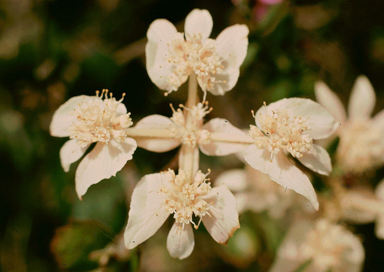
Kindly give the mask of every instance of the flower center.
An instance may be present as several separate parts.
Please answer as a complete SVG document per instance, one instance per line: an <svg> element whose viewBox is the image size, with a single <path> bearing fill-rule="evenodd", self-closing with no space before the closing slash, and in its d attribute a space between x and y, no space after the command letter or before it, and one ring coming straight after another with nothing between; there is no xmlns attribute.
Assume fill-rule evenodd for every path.
<svg viewBox="0 0 384 272"><path fill-rule="evenodd" d="M221 58L216 51L214 39L208 39L203 43L201 35L202 34L188 37L185 41L183 33L177 33L173 40L169 45L169 52L166 58L167 62L173 66L172 73L167 77L168 82L172 87L172 91L176 91L182 83L184 83L191 72L195 72L197 76L197 79L203 91L205 91L213 89L215 83L220 83L213 77L217 74L223 74L224 70Z"/></svg>
<svg viewBox="0 0 384 272"><path fill-rule="evenodd" d="M380 165L383 163L384 151L384 146L382 142L382 132L369 121L354 121L346 124L341 133L340 138L340 142L337 155L341 164L349 171L360 173L366 170Z"/></svg>
<svg viewBox="0 0 384 272"><path fill-rule="evenodd" d="M211 191L211 188L209 180L206 178L210 171L206 174L204 174L199 170L192 181L188 178L190 174L180 168L178 175L175 175L174 170L169 170L164 173L164 181L158 192L165 195L165 199L163 203L165 209L171 214L172 214L177 223L184 224L182 225L192 223L197 230L203 216L208 215L209 205L203 198L205 196ZM200 219L197 225L192 221L193 214L194 215L201 218Z"/></svg>
<svg viewBox="0 0 384 272"><path fill-rule="evenodd" d="M121 103L123 99L122 97L119 101L112 97L112 93L108 96L108 90L104 89L99 97L99 91L96 92L96 96L90 100L85 100L77 105L79 106L71 113L76 117L72 125L70 127L70 139L76 139L80 145L84 147L94 142L100 142L107 144L112 138L120 142L125 139L126 134L124 129L132 125L132 121L130 117L130 113L126 114L120 113L118 111L119 106L123 106Z"/></svg>
<svg viewBox="0 0 384 272"><path fill-rule="evenodd" d="M302 255L307 259L311 258L316 266L320 268L321 271L325 271L330 268L336 268L342 260L343 255L349 247L348 240L350 238L342 227L337 225L333 225L325 220L317 221L315 228L308 233L307 233L305 242L300 246L299 250Z"/></svg>
<svg viewBox="0 0 384 272"><path fill-rule="evenodd" d="M183 105L178 105L183 109L190 112L192 120L191 124L187 126L184 113L179 107L176 111L171 104L170 105L174 115L170 119L173 121L174 125L171 129L173 133L175 138L180 138L184 144L186 144L194 148L198 142L204 144L208 143L210 140L210 132L206 130L199 130L203 122L203 118L213 109L208 107L208 102L202 102L204 103L199 103L191 108L188 108Z"/></svg>
<svg viewBox="0 0 384 272"><path fill-rule="evenodd" d="M255 141L256 146L260 148L264 148L272 153L272 155L284 150L289 151L295 158L301 158L303 154L311 150L313 145L313 139L304 133L310 128L306 124L306 119L295 116L290 110L285 109L281 110L274 110L270 116L265 109L265 114L259 113L257 116L253 115L257 120L261 127L259 128L253 125L250 126L250 135Z"/></svg>

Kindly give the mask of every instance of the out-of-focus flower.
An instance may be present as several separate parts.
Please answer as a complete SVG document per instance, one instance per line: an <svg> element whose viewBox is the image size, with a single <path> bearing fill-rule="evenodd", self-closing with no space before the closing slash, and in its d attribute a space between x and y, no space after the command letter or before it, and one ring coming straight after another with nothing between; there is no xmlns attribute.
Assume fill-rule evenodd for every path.
<svg viewBox="0 0 384 272"><path fill-rule="evenodd" d="M96 96L77 96L70 99L56 110L53 116L50 126L50 132L52 136L61 137L70 137L70 140L66 142L60 151L60 158L63 169L67 172L71 164L81 158L92 143L96 143L95 147L84 158L80 163L76 172L76 191L80 199L86 192L90 186L97 183L103 179L109 178L115 175L125 165L127 161L132 159L132 155L136 149L137 145L134 139L126 137L125 129L132 125L132 121L122 100L117 101L112 97L112 93L108 99L108 90L103 90L100 96L98 91Z"/></svg>
<svg viewBox="0 0 384 272"><path fill-rule="evenodd" d="M224 156L233 153L241 151L245 148L244 144L221 142L215 142L210 140L211 133L218 132L223 132L229 137L233 135L247 136L244 132L230 124L227 120L219 118L215 118L203 125L203 118L213 109L209 109L207 101L196 105L191 108L187 108L181 105L184 109L184 113L180 108L176 111L172 106L173 116L170 118L159 115L151 115L142 119L135 125L134 129L164 129L172 131L173 135L173 139L158 138L142 139L138 138L137 141L138 146L154 152L165 152L175 148L182 144L188 145L192 147L198 145L201 151L207 155ZM187 125L185 111L191 112L192 122Z"/></svg>
<svg viewBox="0 0 384 272"><path fill-rule="evenodd" d="M187 257L192 253L194 246L194 237L191 224L197 229L202 222L215 241L224 244L240 226L239 223L235 197L232 194L227 187L223 185L212 189L209 182L207 183L207 175L198 170L192 181L187 177L191 176L184 170L180 169L177 176L172 169L162 173L153 174L144 176L133 191L129 215L128 224L125 231L125 244L128 249L132 249L146 240L154 234L172 213L175 220L167 239L167 248L171 256L176 258L183 259ZM197 224L192 220L194 216L201 218Z"/></svg>
<svg viewBox="0 0 384 272"><path fill-rule="evenodd" d="M313 143L313 140L326 138L332 134L337 127L337 124L332 116L320 105L312 100L299 98L282 99L267 106L261 107L254 116L257 126L251 125L250 134L254 140L254 144L250 145L245 152L245 159L249 165L262 172L269 175L270 178L285 188L291 189L304 196L310 200L316 210L319 206L315 192L309 179L306 175L290 162L284 153L289 153L300 161L303 165L316 172L323 175L328 175L332 169L330 158L325 149Z"/></svg>
<svg viewBox="0 0 384 272"><path fill-rule="evenodd" d="M309 265L302 271L313 272L325 272L329 271L342 272L357 272L362 270L362 266L365 256L364 249L359 239L344 227L330 222L325 219L321 219L316 222L312 222L305 220L301 220L294 224L288 232L283 242L278 251L276 260L269 272L291 272L296 271L309 260Z"/></svg>
<svg viewBox="0 0 384 272"><path fill-rule="evenodd" d="M235 195L237 202L237 208L239 213L249 210L256 212L268 211L270 216L277 219L282 217L287 209L293 205L295 201L295 195L291 190L286 190L282 187L278 185L265 174L247 165L244 169L236 169L227 171L223 173L216 178L215 184L220 185L225 184Z"/></svg>
<svg viewBox="0 0 384 272"><path fill-rule="evenodd" d="M364 224L374 222L376 223L375 228L375 233L378 239L384 239L384 178L377 186L374 192L371 188L359 188L351 189L341 193L339 207L342 211L341 218L342 219L355 224Z"/></svg>
<svg viewBox="0 0 384 272"><path fill-rule="evenodd" d="M367 77L363 76L359 76L356 80L351 93L348 108L348 119L345 110L341 102L334 92L332 92L324 82L317 82L315 86L315 92L317 100L332 114L341 125L336 134L340 137L340 142L337 151L337 156L340 167L346 171L358 174L370 169L384 165L384 111L379 112L374 118L371 118L371 114L374 108L376 98L374 90Z"/></svg>
<svg viewBox="0 0 384 272"><path fill-rule="evenodd" d="M209 12L206 10L195 9L186 16L185 25L185 37L183 33L178 33L174 25L167 20L163 19L155 20L150 26L147 33L148 42L146 46L146 64L148 73L153 83L157 85L160 89L165 90L169 93L177 90L188 78L191 73L195 73L197 77L197 81L204 92L208 91L215 95L223 95L234 87L239 77L239 68L246 56L248 43L248 27L244 25L234 25L225 29L215 40L208 38L211 32L213 24L212 18Z"/></svg>

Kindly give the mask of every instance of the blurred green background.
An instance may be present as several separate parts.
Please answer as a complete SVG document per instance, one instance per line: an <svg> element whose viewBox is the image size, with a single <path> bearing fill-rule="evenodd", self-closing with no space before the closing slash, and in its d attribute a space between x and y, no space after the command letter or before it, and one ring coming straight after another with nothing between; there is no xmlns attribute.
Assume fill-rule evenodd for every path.
<svg viewBox="0 0 384 272"><path fill-rule="evenodd" d="M153 19L167 18L182 31L185 17L194 8L209 9L214 21L212 37L216 37L224 28L236 23L247 24L250 29L248 55L241 69L241 75L235 88L222 97L207 96L214 109L210 116L225 118L237 127L246 128L254 121L249 111L258 109L264 100L268 103L285 97L300 96L314 99L313 85L316 80L323 80L340 96L346 106L353 82L358 75L365 74L371 81L377 93L375 113L384 108L384 2L380 0L283 1L275 5L269 5L266 0L205 0L187 1L163 0L0 0L0 155L1 163L0 204L0 271L133 271L139 269L143 271L267 271L283 234L279 225L264 214L255 215L248 213L241 216L241 228L227 247L215 244L203 228L195 232L196 246L192 256L183 261L170 259L165 247L166 236L172 222L165 224L156 235L136 250L128 252L121 247L119 234L126 223L130 196L134 186L141 176L174 166L177 150L161 154L154 154L138 148L133 158L117 176L91 187L82 202L77 199L74 184L75 163L68 174L63 172L59 159L59 150L66 140L49 136L49 125L53 112L70 97L83 94L92 95L97 91L107 87L118 99L126 92L124 102L135 123L143 117L155 113L171 116L170 104L184 103L186 98L186 86L167 97L150 80L146 72L144 51L146 31ZM373 224L354 227L363 240L366 251L365 271L383 271L384 242L376 239L373 232ZM224 170L243 165L233 156L222 158L210 158L202 156L202 169L212 168L212 180ZM375 183L384 176L384 171L379 171L374 178Z"/></svg>

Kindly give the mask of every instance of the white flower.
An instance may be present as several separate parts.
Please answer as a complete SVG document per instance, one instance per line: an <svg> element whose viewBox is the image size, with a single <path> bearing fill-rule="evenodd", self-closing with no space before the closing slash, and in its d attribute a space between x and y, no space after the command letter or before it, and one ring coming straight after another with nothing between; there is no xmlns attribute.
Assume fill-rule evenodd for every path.
<svg viewBox="0 0 384 272"><path fill-rule="evenodd" d="M183 259L189 256L193 250L194 246L194 238L191 223L197 229L201 221L216 242L225 244L239 226L238 215L236 208L236 202L235 198L225 185L218 187L212 189L209 182L207 183L206 175L198 171L192 181L187 178L191 175L180 169L177 176L172 169L166 172L148 175L144 176L135 188L133 192L129 214L128 224L125 231L125 244L128 249L132 249L146 240L154 234L172 213L175 220L167 239L167 248L171 256L176 258ZM198 224L193 222L193 216L200 217Z"/></svg>
<svg viewBox="0 0 384 272"><path fill-rule="evenodd" d="M379 112L374 118L370 118L374 107L376 98L374 90L368 79L364 76L359 76L356 80L351 93L348 108L348 118L342 103L336 95L328 87L325 83L321 82L316 83L315 88L317 100L332 114L341 125L336 134L340 137L337 153L338 162L344 170L355 173L361 173L369 169L378 167L384 164L384 111Z"/></svg>
<svg viewBox="0 0 384 272"><path fill-rule="evenodd" d="M287 234L278 251L276 259L269 272L292 272L296 271L305 263L310 260L310 264L302 271L311 272L325 272L329 271L340 272L358 272L362 270L362 266L365 256L364 249L359 238L354 235L345 228L330 222L325 219L320 219L316 223L306 220L302 220L293 225Z"/></svg>
<svg viewBox="0 0 384 272"><path fill-rule="evenodd" d="M325 149L313 143L313 139L322 139L331 135L336 128L336 123L333 117L321 106L317 103L308 99L295 98L280 100L267 106L265 105L258 110L255 116L257 126L251 126L250 133L255 142L246 149L244 158L253 168L269 175L270 178L285 188L291 189L304 196L310 200L315 209L318 209L318 203L315 191L308 177L289 161L284 153L289 153L300 161L304 165L310 169L320 174L327 175L331 172L332 168L330 158Z"/></svg>
<svg viewBox="0 0 384 272"><path fill-rule="evenodd" d="M182 33L178 33L174 25L167 20L163 19L155 20L150 26L147 33L148 42L146 46L146 64L148 73L153 83L157 85L160 89L165 90L169 93L178 89L188 78L191 73L195 73L199 84L204 92L208 91L215 95L223 95L234 87L239 77L239 68L243 61L247 52L248 40L247 36L249 32L248 27L244 25L234 25L225 29L215 40L209 38L212 29L213 23L210 13L206 10L195 9L186 17L185 24L185 35Z"/></svg>
<svg viewBox="0 0 384 272"><path fill-rule="evenodd" d="M194 147L198 145L201 151L207 155L223 156L243 150L246 145L238 143L216 142L210 140L211 133L225 133L227 137L236 136L248 137L244 132L230 124L227 120L219 118L215 118L203 125L203 118L213 109L209 109L207 101L196 105L190 108L180 105L184 110L184 113L180 108L176 110L171 106L173 113L171 118L159 115L151 115L142 119L136 124L135 129L143 129L154 130L159 129L170 130L173 134L172 139L162 138L138 138L137 141L138 146L154 152L165 152L175 148L182 144ZM185 111L191 112L191 123L187 125L185 115Z"/></svg>
<svg viewBox="0 0 384 272"><path fill-rule="evenodd" d="M376 187L374 192L371 187L366 187L360 186L356 188L341 192L340 198L340 202L337 206L342 210L341 217L342 219L355 224L364 224L368 223L375 222L375 233L378 239L384 239L384 178Z"/></svg>
<svg viewBox="0 0 384 272"><path fill-rule="evenodd" d="M62 167L67 173L71 164L81 158L92 143L97 143L92 151L86 155L79 165L76 172L76 191L80 199L86 192L90 186L97 183L101 180L115 175L132 157L137 145L134 139L126 137L125 129L132 125L130 116L121 100L117 101L112 97L112 93L108 99L108 90L103 90L100 97L98 91L96 96L77 96L70 99L56 110L53 116L50 126L50 132L52 136L61 137L70 137L70 140L66 142L60 151L60 156Z"/></svg>

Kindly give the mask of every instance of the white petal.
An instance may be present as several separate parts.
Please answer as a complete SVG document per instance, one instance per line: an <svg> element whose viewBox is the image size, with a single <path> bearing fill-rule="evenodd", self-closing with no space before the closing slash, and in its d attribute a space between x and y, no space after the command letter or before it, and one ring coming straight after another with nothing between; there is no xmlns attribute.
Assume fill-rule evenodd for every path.
<svg viewBox="0 0 384 272"><path fill-rule="evenodd" d="M124 235L125 246L129 249L132 249L146 240L154 234L163 224L169 216L169 212L164 209L163 204L165 197L163 194L158 193L159 188L162 184L162 174L157 173L144 176L137 184L132 194L128 222Z"/></svg>
<svg viewBox="0 0 384 272"><path fill-rule="evenodd" d="M273 110L280 109L287 109L291 110L294 115L298 117L309 119L305 121L309 128L305 133L309 135L313 139L323 139L328 137L337 129L339 125L331 114L323 107L319 104L309 99L299 98L289 98L287 99L283 99L276 102L272 103L267 106L267 112L271 115ZM265 110L264 107L261 107L256 114L258 116L259 112L265 114ZM258 121L256 117L256 122L258 127L260 127Z"/></svg>
<svg viewBox="0 0 384 272"><path fill-rule="evenodd" d="M313 144L313 149L309 152L303 154L303 157L299 158L299 161L308 168L317 173L328 176L332 170L332 166L330 157L327 151L319 145Z"/></svg>
<svg viewBox="0 0 384 272"><path fill-rule="evenodd" d="M128 160L132 160L132 155L136 149L137 146L135 141L130 138L126 138L124 142L119 143L114 140L110 140L108 144L97 143L93 150L85 156L78 166L76 173L76 191L80 199L81 199L91 185L95 184L102 180L116 175L117 172L121 170Z"/></svg>
<svg viewBox="0 0 384 272"><path fill-rule="evenodd" d="M247 173L242 169L232 169L234 170L229 170L224 172L217 177L215 181L215 186L225 185L232 191L237 192L245 190L247 187Z"/></svg>
<svg viewBox="0 0 384 272"><path fill-rule="evenodd" d="M209 90L208 90L211 94L216 95L224 95L226 92L231 90L236 84L238 80L240 72L239 68L233 68L225 70L223 73L219 73L213 76L215 79L215 84L213 84L213 88ZM198 78L198 80L200 85L200 87L205 85L201 83L200 83Z"/></svg>
<svg viewBox="0 0 384 272"><path fill-rule="evenodd" d="M376 98L375 92L370 82L367 77L363 76L359 76L356 80L352 89L349 102L348 109L349 120L360 119L369 119L375 106Z"/></svg>
<svg viewBox="0 0 384 272"><path fill-rule="evenodd" d="M242 151L247 147L243 144L230 143L226 142L216 142L212 141L207 144L199 144L200 150L205 154L211 156L225 156L234 153ZM235 127L231 124L225 119L218 118L214 118L205 124L201 129L203 130L207 130L212 133L216 132L217 133L226 133L228 136L228 138L239 136L245 137L249 137L250 141L252 138L248 136L241 130Z"/></svg>
<svg viewBox="0 0 384 272"><path fill-rule="evenodd" d="M373 121L373 125L380 130L380 131L384 136L384 110L382 110L374 116Z"/></svg>
<svg viewBox="0 0 384 272"><path fill-rule="evenodd" d="M338 122L342 124L346 121L347 118L345 109L342 103L336 94L332 91L329 88L324 82L320 81L319 81L315 83L315 91L316 99L323 107L327 109Z"/></svg>
<svg viewBox="0 0 384 272"><path fill-rule="evenodd" d="M184 259L188 257L192 253L195 244L194 239L192 228L190 224L183 225L175 222L172 227L168 235L167 240L167 248L171 256L175 258Z"/></svg>
<svg viewBox="0 0 384 272"><path fill-rule="evenodd" d="M148 42L147 42L145 50L146 54L146 65L149 76L153 83L162 90L166 90L170 91L171 86L168 84L167 78L172 71L172 67L166 60L167 55L169 52L168 45L177 33L175 26L167 20L163 19L158 19L153 22L150 26L147 33Z"/></svg>
<svg viewBox="0 0 384 272"><path fill-rule="evenodd" d="M136 140L138 146L147 150L155 152L165 152L173 149L180 145L181 141L177 139L165 139L155 138L151 139L138 137ZM135 128L140 129L170 129L174 125L172 121L168 118L164 116L158 115L150 115L140 120L135 126Z"/></svg>
<svg viewBox="0 0 384 272"><path fill-rule="evenodd" d="M189 40L189 36L200 35L201 35L203 41L204 41L210 36L212 29L213 25L213 21L211 16L209 12L207 10L193 9L187 16L185 22L185 29L186 39Z"/></svg>
<svg viewBox="0 0 384 272"><path fill-rule="evenodd" d="M376 197L381 200L384 201L384 179L380 181L376 187L375 192Z"/></svg>
<svg viewBox="0 0 384 272"><path fill-rule="evenodd" d="M67 101L57 109L53 115L52 120L50 126L50 132L52 136L61 137L65 137L69 136L69 128L72 124L76 117L76 116L72 114L74 110L78 107L79 103L94 99L95 97L88 96L84 95L73 97Z"/></svg>
<svg viewBox="0 0 384 272"><path fill-rule="evenodd" d="M227 241L240 226L238 216L236 205L236 199L226 186L223 185L218 187L213 188L209 194L204 198L207 203L213 202L213 204L209 206L209 211L210 217L208 214L202 218L202 221L207 230L215 241L224 245Z"/></svg>
<svg viewBox="0 0 384 272"><path fill-rule="evenodd" d="M274 155L271 161L271 154L269 151L257 148L255 145L250 145L245 152L245 159L251 167L269 175L270 178L285 188L291 189L307 198L312 204L315 209L318 210L319 205L315 191L308 177L289 161L287 157L281 152Z"/></svg>
<svg viewBox="0 0 384 272"><path fill-rule="evenodd" d="M81 158L89 146L89 145L83 148L78 144L76 139L72 139L72 140L67 141L60 150L60 156L61 164L65 172L68 172L71 164Z"/></svg>
<svg viewBox="0 0 384 272"><path fill-rule="evenodd" d="M245 25L240 25L239 24L228 27L221 32L217 38L215 43L216 47L216 51L221 57L224 61L223 65L224 65L226 69L230 67L233 68L239 68L243 62L247 53L249 28Z"/></svg>

